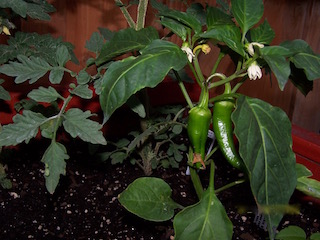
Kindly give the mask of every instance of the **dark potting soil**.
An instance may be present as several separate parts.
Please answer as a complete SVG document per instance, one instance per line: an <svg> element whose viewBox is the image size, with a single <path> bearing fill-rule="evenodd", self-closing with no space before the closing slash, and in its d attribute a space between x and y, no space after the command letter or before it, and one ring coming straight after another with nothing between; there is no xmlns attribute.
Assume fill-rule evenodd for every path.
<svg viewBox="0 0 320 240"><path fill-rule="evenodd" d="M172 221L160 222L149 222L139 218L128 212L118 203L117 196L135 179L144 175L142 170L128 162L118 165L97 162L93 157L87 153L85 144L73 142L67 148L71 158L67 161L67 169L66 176L62 176L56 192L52 195L46 191L44 179L43 165L40 160L45 148L42 143L34 141L27 145L21 145L19 150L6 150L1 154L7 166L7 173L13 184L12 189L0 189L0 239L141 239L159 240L170 239L174 234ZM254 222L254 203L250 193L249 186L242 184L229 189L219 194L219 198L226 208L228 215L234 226L233 239L267 239L267 232L257 226ZM190 177L185 174L186 168L183 162L178 170L173 168L155 170L153 176L161 177L173 188L172 198L181 205L187 206L197 201ZM303 228L307 234L317 232L320 228L320 207L304 200L301 204L300 214L285 216L279 228L285 227L289 225L297 225ZM216 188L238 179L240 172L233 169L222 160L217 159L216 164L216 173L215 178ZM301 195L295 194L292 199L292 203L298 203ZM201 174L205 183L208 179L205 172Z"/></svg>

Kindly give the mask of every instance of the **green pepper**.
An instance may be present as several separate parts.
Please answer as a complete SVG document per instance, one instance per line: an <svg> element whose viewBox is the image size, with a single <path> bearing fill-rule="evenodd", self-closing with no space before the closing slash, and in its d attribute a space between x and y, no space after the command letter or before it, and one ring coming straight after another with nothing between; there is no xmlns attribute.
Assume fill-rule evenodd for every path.
<svg viewBox="0 0 320 240"><path fill-rule="evenodd" d="M233 124L231 119L231 115L234 109L235 104L233 98L227 98L220 101L215 102L213 108L213 128L216 139L219 147L223 155L228 162L234 167L241 170L245 170L244 169L243 161L239 155L234 143L233 136ZM225 94L230 92L230 88L226 86Z"/></svg>
<svg viewBox="0 0 320 240"><path fill-rule="evenodd" d="M205 148L209 129L211 120L211 112L208 106L208 92L202 94L202 99L198 105L192 108L189 112L187 128L187 131L190 143L193 149L194 156L193 157L193 164L196 164L196 168L205 167L204 161L205 157Z"/></svg>

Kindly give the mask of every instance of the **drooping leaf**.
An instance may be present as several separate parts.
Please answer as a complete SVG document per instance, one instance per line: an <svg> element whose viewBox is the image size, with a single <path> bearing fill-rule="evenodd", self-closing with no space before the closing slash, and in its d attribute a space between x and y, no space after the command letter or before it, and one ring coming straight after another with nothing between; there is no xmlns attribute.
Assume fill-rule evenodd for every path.
<svg viewBox="0 0 320 240"><path fill-rule="evenodd" d="M140 217L150 221L156 221L156 222L168 220L172 218L174 214L174 210L180 206L171 199L171 195L172 191L169 185L161 179L152 177L143 177L137 179L132 183L120 194L118 198L121 204L129 211Z"/></svg>
<svg viewBox="0 0 320 240"><path fill-rule="evenodd" d="M187 37L187 27L184 25L173 19L165 17L161 17L161 24L165 27L169 29L178 36L183 40L181 41L186 41Z"/></svg>
<svg viewBox="0 0 320 240"><path fill-rule="evenodd" d="M22 115L18 114L13 117L13 123L3 126L2 130L0 133L0 146L14 146L24 141L27 143L31 140L29 139L36 137L40 126L43 124L46 119L42 114L33 112L28 110L24 110Z"/></svg>
<svg viewBox="0 0 320 240"><path fill-rule="evenodd" d="M187 64L187 58L185 53L176 45L170 42L159 40L155 40L141 52L143 54L136 58L132 57L122 61L114 62L107 70L102 80L102 91L100 95L100 102L106 121L108 120L113 112L127 101L131 95L144 88L149 87L154 87L161 82L171 69L178 70L182 69Z"/></svg>
<svg viewBox="0 0 320 240"><path fill-rule="evenodd" d="M175 216L174 220L175 240L189 240L202 239L219 240L223 239L225 240L232 239L233 230L233 226L230 220L227 215L224 207L215 194L208 189L204 192L202 197L199 203L187 207L180 212Z"/></svg>
<svg viewBox="0 0 320 240"><path fill-rule="evenodd" d="M52 141L50 145L45 152L43 156L41 161L46 164L45 165L45 173L46 187L49 192L49 193L53 194L59 182L60 176L61 174L64 175L66 174L66 164L65 160L69 159L66 149L61 143L58 143L54 141Z"/></svg>
<svg viewBox="0 0 320 240"><path fill-rule="evenodd" d="M35 89L31 91L28 95L28 97L38 102L45 102L49 103L55 101L59 98L63 98L62 97L54 88L50 86L47 89L41 86L37 89Z"/></svg>
<svg viewBox="0 0 320 240"><path fill-rule="evenodd" d="M146 117L146 113L145 108L144 106L138 98L134 95L133 95L128 99L127 104L131 109L131 110L139 115L139 117L144 118Z"/></svg>
<svg viewBox="0 0 320 240"><path fill-rule="evenodd" d="M21 55L20 55L16 58L18 58L18 62L10 62L9 64L5 64L1 66L0 67L0 72L8 76L15 77L15 81L18 85L18 83L22 83L28 80L30 80L30 84L35 82L45 75L48 71L52 69L52 68L45 60L31 56L29 59L28 57Z"/></svg>
<svg viewBox="0 0 320 240"><path fill-rule="evenodd" d="M209 30L202 34L200 34L200 37L204 38L208 38L215 39L219 41L224 42L228 47L242 56L246 55L245 54L242 43L241 42L241 33L239 28L234 25L219 25Z"/></svg>
<svg viewBox="0 0 320 240"><path fill-rule="evenodd" d="M320 56L318 55L307 53L298 53L291 58L291 60L297 68L303 69L309 81L310 80L315 80L320 78Z"/></svg>
<svg viewBox="0 0 320 240"><path fill-rule="evenodd" d="M112 59L117 56L136 50L140 50L146 46L154 40L159 38L158 32L152 27L147 27L149 28L144 28L139 31L137 31L131 28L123 29L115 33L112 39L104 44L101 50L100 54L96 60L96 65L100 65Z"/></svg>
<svg viewBox="0 0 320 240"><path fill-rule="evenodd" d="M234 16L242 31L243 36L247 33L249 29L259 22L262 16L264 11L263 0L231 0L231 4L232 8L231 9Z"/></svg>
<svg viewBox="0 0 320 240"><path fill-rule="evenodd" d="M271 27L266 19L265 19L263 23L256 28L250 30L250 34L252 42L258 42L260 43L269 45L271 43L275 36L275 32L274 31Z"/></svg>
<svg viewBox="0 0 320 240"><path fill-rule="evenodd" d="M298 90L305 96L311 91L313 90L313 81L309 81L306 76L304 71L303 70L298 68L292 63L290 63L291 72L289 77L291 81Z"/></svg>
<svg viewBox="0 0 320 240"><path fill-rule="evenodd" d="M235 127L235 133L239 141L239 152L248 170L252 192L256 200L258 205L278 205L287 204L295 188L297 182L295 164L296 164L295 155L292 149L291 124L286 114L279 108L273 106L261 100L242 96L237 101L236 108L232 116ZM283 214L272 213L264 215L268 224L269 236L274 236L273 228L278 226Z"/></svg>
<svg viewBox="0 0 320 240"><path fill-rule="evenodd" d="M102 126L98 123L87 118L93 116L89 110L85 112L77 108L72 108L67 111L64 115L65 120L63 121L63 125L66 131L74 138L78 137L84 141L89 142L93 144L100 144L105 145L107 144L105 139L101 131Z"/></svg>

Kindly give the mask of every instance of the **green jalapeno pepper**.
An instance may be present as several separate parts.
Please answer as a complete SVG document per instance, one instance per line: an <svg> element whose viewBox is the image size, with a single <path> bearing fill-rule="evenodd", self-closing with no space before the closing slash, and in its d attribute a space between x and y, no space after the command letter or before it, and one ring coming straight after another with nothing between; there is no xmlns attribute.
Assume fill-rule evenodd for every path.
<svg viewBox="0 0 320 240"><path fill-rule="evenodd" d="M234 143L233 138L233 124L231 119L231 115L234 109L235 104L234 103L234 99L229 98L219 101L215 102L213 108L213 128L218 145L223 155L230 164L234 167L243 171L244 167L243 162L239 155ZM230 93L230 86L226 85L225 93Z"/></svg>
<svg viewBox="0 0 320 240"><path fill-rule="evenodd" d="M204 161L205 157L205 148L209 129L211 120L211 112L208 106L208 92L202 94L201 100L199 104L191 109L189 112L187 128L187 131L190 143L193 149L193 153L194 155L192 163L196 165L196 168L205 167Z"/></svg>

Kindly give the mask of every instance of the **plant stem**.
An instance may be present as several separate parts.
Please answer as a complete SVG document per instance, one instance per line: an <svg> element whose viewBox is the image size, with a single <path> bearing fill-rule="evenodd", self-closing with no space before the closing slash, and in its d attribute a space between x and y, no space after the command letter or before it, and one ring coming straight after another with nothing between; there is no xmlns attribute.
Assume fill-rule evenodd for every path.
<svg viewBox="0 0 320 240"><path fill-rule="evenodd" d="M203 194L203 187L198 174L196 169L195 169L191 167L189 167L190 171L191 179L193 183L193 185L199 200L200 200Z"/></svg>
<svg viewBox="0 0 320 240"><path fill-rule="evenodd" d="M214 194L215 193L214 186L214 180L215 170L215 166L214 161L211 160L210 167L210 171L209 186L209 192L210 190L211 194Z"/></svg>
<svg viewBox="0 0 320 240"><path fill-rule="evenodd" d="M140 29L144 28L145 24L146 12L147 12L148 0L140 0L139 3L137 11L137 17L136 30L140 30Z"/></svg>
<svg viewBox="0 0 320 240"><path fill-rule="evenodd" d="M218 56L217 60L212 70L210 75L211 75L215 74L218 67L221 61L225 55L224 53L220 52Z"/></svg>
<svg viewBox="0 0 320 240"><path fill-rule="evenodd" d="M127 9L124 5L121 0L115 0L115 3L120 6L120 9L127 22L130 27L135 29L136 25L134 21L129 13Z"/></svg>
<svg viewBox="0 0 320 240"><path fill-rule="evenodd" d="M173 71L175 75L178 80L178 84L180 88L185 99L186 100L189 107L191 109L193 106L192 100L191 100L189 95L179 75L177 71L173 70Z"/></svg>
<svg viewBox="0 0 320 240"><path fill-rule="evenodd" d="M234 186L239 185L237 184L241 184L247 181L244 179L240 179L242 180L238 180L230 183L216 190L216 194L218 194L218 193L223 191Z"/></svg>

